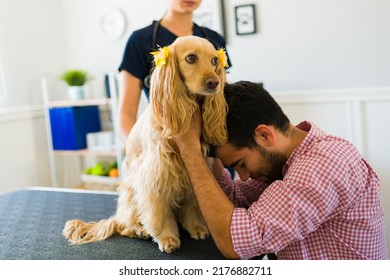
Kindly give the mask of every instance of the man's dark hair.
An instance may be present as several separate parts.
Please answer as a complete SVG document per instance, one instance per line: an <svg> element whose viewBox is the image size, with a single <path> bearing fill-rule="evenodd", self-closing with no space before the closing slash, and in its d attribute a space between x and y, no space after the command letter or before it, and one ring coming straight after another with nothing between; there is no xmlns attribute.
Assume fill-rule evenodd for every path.
<svg viewBox="0 0 390 280"><path fill-rule="evenodd" d="M284 113L281 108L269 93L259 84L246 81L241 81L234 83L225 85L224 93L228 106L227 123L228 139L228 143L239 148L248 147L256 147L257 145L254 139L255 129L259 124L271 125L283 133L287 133L290 123L289 119Z"/></svg>

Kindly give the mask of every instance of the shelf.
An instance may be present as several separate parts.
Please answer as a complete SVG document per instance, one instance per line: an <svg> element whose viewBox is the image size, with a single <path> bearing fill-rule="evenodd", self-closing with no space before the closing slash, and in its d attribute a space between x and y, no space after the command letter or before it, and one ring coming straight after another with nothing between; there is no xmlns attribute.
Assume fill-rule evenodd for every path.
<svg viewBox="0 0 390 280"><path fill-rule="evenodd" d="M81 181L103 185L109 185L113 186L119 182L119 178L115 178L103 176L83 175L83 170L87 161L96 160L100 157L106 157L115 158L118 165L119 171L123 160L124 149L119 139L117 114L118 98L117 76L110 72L108 82L101 80L102 84L95 85L102 89L109 87L111 98L108 98L103 94L95 95L91 92L94 97L81 100L75 100L67 99L65 95L57 90L61 88L55 83L58 79L48 81L48 77L42 77L41 82L44 110L50 165L50 173L53 187L63 186L66 187L72 187ZM51 127L51 109L60 109L66 107L83 107L85 106L97 106L99 111L99 117L101 117L103 112L108 113L108 115L104 114L104 117L109 116L109 122L112 123L112 128L114 135L114 144L107 145L103 146L94 142L86 148L75 150L53 150L53 137ZM62 158L64 168L57 169L57 161ZM62 173L60 179L63 181L59 185L57 173ZM69 176L70 172L74 173L78 176ZM101 91L95 87L96 93ZM89 156L96 157L96 159L88 158ZM70 168L71 164L75 166ZM64 145L63 148L68 148ZM100 186L95 187L100 189ZM76 108L78 110L83 108Z"/></svg>
<svg viewBox="0 0 390 280"><path fill-rule="evenodd" d="M117 154L118 153L114 150L95 150L85 149L82 149L78 150L53 150L53 153L57 155L90 155L109 156L116 156Z"/></svg>
<svg viewBox="0 0 390 280"><path fill-rule="evenodd" d="M111 105L111 99L107 98L100 98L98 99L94 99L74 100L54 100L49 102L48 105L50 108L57 107L65 107L84 106L90 106L95 105L99 106L104 105Z"/></svg>

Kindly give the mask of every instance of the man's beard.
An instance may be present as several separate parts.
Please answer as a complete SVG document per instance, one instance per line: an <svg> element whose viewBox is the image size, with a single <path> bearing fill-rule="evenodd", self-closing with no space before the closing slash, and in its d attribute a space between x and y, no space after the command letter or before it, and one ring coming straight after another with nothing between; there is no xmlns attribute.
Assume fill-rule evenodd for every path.
<svg viewBox="0 0 390 280"><path fill-rule="evenodd" d="M262 179L262 180L269 184L277 180L279 180L283 179L282 171L285 164L287 160L287 157L286 157L280 153L276 152L270 152L265 149L261 146L257 145L256 149L258 153L259 153L264 157L267 162L267 165L269 169L263 173L259 171L259 172L254 173L253 176L255 179L264 178L266 180Z"/></svg>

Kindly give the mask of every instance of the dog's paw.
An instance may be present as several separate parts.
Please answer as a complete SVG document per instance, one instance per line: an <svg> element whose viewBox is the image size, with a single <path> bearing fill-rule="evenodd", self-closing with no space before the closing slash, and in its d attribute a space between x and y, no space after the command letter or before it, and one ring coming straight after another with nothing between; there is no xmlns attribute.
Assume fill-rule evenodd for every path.
<svg viewBox="0 0 390 280"><path fill-rule="evenodd" d="M130 237L130 238L134 238L149 239L151 238L150 234L146 232L146 230L141 226L133 226L129 227L126 227L120 230L118 230L119 234Z"/></svg>
<svg viewBox="0 0 390 280"><path fill-rule="evenodd" d="M175 237L167 237L158 241L159 248L162 252L171 253L175 251L180 248L181 243L179 238Z"/></svg>
<svg viewBox="0 0 390 280"><path fill-rule="evenodd" d="M138 237L144 239L150 239L151 237L152 236L143 229L139 232L137 232Z"/></svg>
<svg viewBox="0 0 390 280"><path fill-rule="evenodd" d="M207 227L205 226L198 226L194 227L190 230L189 231L191 238L198 240L202 240L206 239L209 235L209 231Z"/></svg>

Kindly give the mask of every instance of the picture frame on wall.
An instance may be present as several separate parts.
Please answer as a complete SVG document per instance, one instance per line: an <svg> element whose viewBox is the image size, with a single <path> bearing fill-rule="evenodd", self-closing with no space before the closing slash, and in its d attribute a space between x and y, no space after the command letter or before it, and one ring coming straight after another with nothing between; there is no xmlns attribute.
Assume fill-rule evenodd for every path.
<svg viewBox="0 0 390 280"><path fill-rule="evenodd" d="M193 17L193 21L200 26L206 27L211 29L217 32L226 38L225 16L224 1L222 0L203 0L199 8L194 11Z"/></svg>
<svg viewBox="0 0 390 280"><path fill-rule="evenodd" d="M252 34L256 33L256 21L255 6L254 4L250 4L248 5L244 5L236 6L235 9L235 16L236 34L239 35L245 35Z"/></svg>

